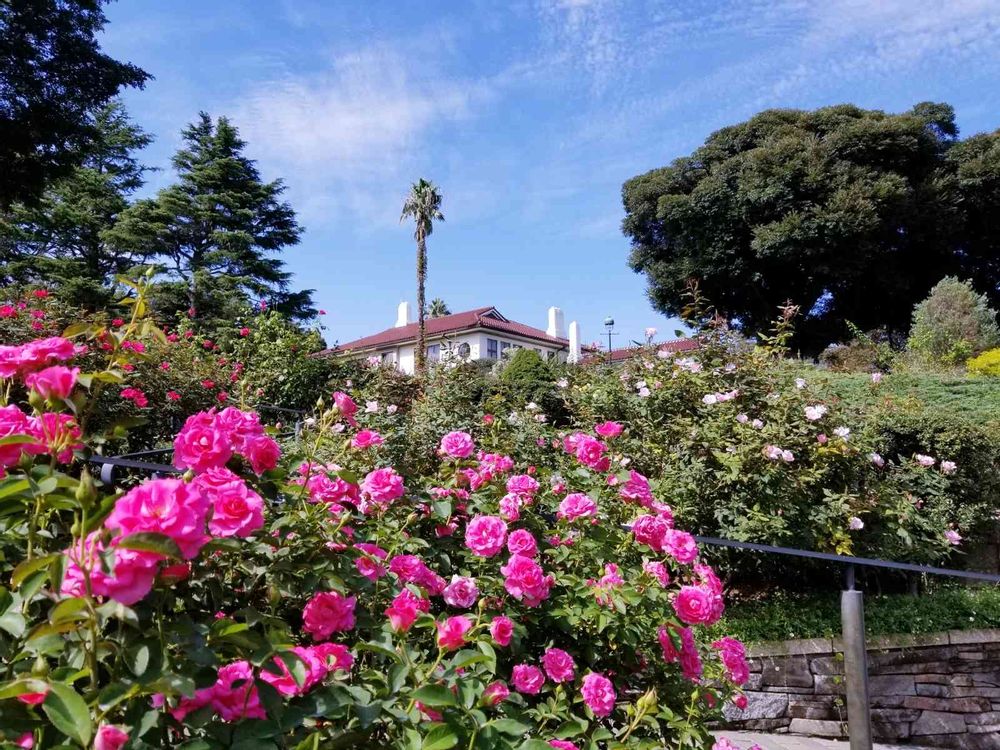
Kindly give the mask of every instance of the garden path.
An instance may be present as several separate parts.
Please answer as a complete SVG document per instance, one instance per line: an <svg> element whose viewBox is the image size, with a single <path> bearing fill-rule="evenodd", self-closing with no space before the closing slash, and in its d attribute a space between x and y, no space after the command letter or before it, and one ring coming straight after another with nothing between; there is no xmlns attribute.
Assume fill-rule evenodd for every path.
<svg viewBox="0 0 1000 750"><path fill-rule="evenodd" d="M745 750L756 743L764 750L850 750L848 741L842 741L787 734L768 734L753 732L725 731L716 733L720 736L724 736L731 740L741 750ZM874 750L902 750L903 746L875 743ZM905 750L922 750L914 746L906 746Z"/></svg>

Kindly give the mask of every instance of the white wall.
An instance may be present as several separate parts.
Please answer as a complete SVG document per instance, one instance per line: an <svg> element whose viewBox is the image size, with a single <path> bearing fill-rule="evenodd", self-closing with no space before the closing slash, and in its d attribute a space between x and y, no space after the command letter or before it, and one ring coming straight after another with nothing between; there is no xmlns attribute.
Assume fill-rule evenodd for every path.
<svg viewBox="0 0 1000 750"><path fill-rule="evenodd" d="M466 332L445 338L439 337L428 338L428 345L436 344L443 348L448 343L455 353L464 342L470 346L468 360L488 359L488 339L497 340L498 360L502 354L502 344L506 342L511 344L511 348L516 347L539 350L543 358L548 358L549 352L556 352L557 361L566 362L567 353L565 349L559 350L542 342L515 338L498 333L481 331ZM410 344L401 346L392 346L378 350L375 354L380 357L385 352L392 352L395 364L404 373L411 374L415 373L415 345Z"/></svg>

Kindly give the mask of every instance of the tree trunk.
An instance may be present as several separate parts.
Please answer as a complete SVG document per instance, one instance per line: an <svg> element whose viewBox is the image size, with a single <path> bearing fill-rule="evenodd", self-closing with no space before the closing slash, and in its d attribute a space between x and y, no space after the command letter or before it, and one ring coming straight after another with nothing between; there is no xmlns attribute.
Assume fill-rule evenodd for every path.
<svg viewBox="0 0 1000 750"><path fill-rule="evenodd" d="M416 302L418 321L418 334L415 352L415 372L423 374L426 369L425 313L425 286L427 267L425 236L423 231L418 231L417 242L417 298Z"/></svg>

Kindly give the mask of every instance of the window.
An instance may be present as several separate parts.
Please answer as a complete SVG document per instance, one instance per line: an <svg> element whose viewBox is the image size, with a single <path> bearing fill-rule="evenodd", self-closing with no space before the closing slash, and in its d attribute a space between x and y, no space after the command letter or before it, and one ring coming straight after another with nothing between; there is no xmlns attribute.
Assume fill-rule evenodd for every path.
<svg viewBox="0 0 1000 750"><path fill-rule="evenodd" d="M435 361L435 362L440 360L440 345L438 344L427 345L427 357L429 361Z"/></svg>
<svg viewBox="0 0 1000 750"><path fill-rule="evenodd" d="M498 358L498 341L495 339L487 338L487 358L494 360Z"/></svg>
<svg viewBox="0 0 1000 750"><path fill-rule="evenodd" d="M466 359L470 356L471 352L471 347L468 343L462 342L458 347L458 354L461 359Z"/></svg>
<svg viewBox="0 0 1000 750"><path fill-rule="evenodd" d="M394 353L390 351L388 352L383 352L381 355L381 361L384 363L392 363L394 360Z"/></svg>

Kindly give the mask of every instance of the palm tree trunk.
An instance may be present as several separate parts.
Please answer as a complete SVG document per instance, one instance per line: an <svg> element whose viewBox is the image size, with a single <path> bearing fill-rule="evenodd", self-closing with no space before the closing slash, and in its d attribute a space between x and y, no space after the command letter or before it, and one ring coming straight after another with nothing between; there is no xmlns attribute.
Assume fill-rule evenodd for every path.
<svg viewBox="0 0 1000 750"><path fill-rule="evenodd" d="M427 269L426 244L423 231L419 231L417 239L417 298L418 334L415 355L415 371L420 374L426 371L425 313L425 285Z"/></svg>

